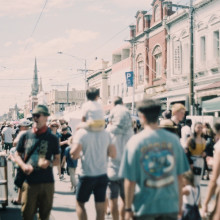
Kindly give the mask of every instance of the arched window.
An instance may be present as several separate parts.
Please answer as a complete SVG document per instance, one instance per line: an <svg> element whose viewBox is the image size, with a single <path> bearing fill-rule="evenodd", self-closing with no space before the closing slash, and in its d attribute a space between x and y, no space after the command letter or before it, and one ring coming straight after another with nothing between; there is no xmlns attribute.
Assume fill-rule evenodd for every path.
<svg viewBox="0 0 220 220"><path fill-rule="evenodd" d="M137 59L137 74L138 72L137 77L137 81L139 85L143 84L144 82L144 63L142 55L140 54Z"/></svg>
<svg viewBox="0 0 220 220"><path fill-rule="evenodd" d="M159 5L157 5L156 7L155 5L154 14L154 21L156 22L160 20L161 18L161 11Z"/></svg>
<svg viewBox="0 0 220 220"><path fill-rule="evenodd" d="M137 26L137 31L138 33L143 31L143 19L141 16L139 19L138 17Z"/></svg>
<svg viewBox="0 0 220 220"><path fill-rule="evenodd" d="M153 52L153 58L154 66L153 64L154 68L155 78L160 78L162 74L162 51L160 46L156 46Z"/></svg>

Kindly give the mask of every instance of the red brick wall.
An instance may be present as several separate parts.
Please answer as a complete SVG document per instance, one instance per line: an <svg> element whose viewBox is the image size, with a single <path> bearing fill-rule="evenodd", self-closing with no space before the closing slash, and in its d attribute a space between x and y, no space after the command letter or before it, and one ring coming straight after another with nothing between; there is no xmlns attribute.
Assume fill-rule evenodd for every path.
<svg viewBox="0 0 220 220"><path fill-rule="evenodd" d="M160 85L166 81L166 76L165 71L167 67L167 54L166 35L166 30L164 30L150 38L149 39L147 45L148 50L147 53L147 58L148 64L147 62L148 67L146 69L146 74L149 75L149 83L148 81L149 86L153 86ZM162 75L161 79L155 81L155 70L153 54L154 49L158 44L161 48L162 52Z"/></svg>

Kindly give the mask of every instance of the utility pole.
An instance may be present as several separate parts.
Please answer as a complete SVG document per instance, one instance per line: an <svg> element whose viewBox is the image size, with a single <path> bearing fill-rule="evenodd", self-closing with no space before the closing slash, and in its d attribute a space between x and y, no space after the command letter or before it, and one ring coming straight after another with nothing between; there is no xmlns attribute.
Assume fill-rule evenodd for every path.
<svg viewBox="0 0 220 220"><path fill-rule="evenodd" d="M132 115L134 115L134 111L135 95L135 51L136 53L135 48L135 41L133 38L131 42L132 48L132 61L133 77L133 81L132 96Z"/></svg>
<svg viewBox="0 0 220 220"><path fill-rule="evenodd" d="M69 106L69 83L67 83L67 106Z"/></svg>
<svg viewBox="0 0 220 220"><path fill-rule="evenodd" d="M190 0L189 14L190 22L190 68L189 85L189 99L190 111L190 115L194 115L194 109L195 111L194 105L195 107L194 92L194 15L193 0Z"/></svg>
<svg viewBox="0 0 220 220"><path fill-rule="evenodd" d="M84 73L85 88L85 93L86 91L88 86L87 83L87 72L92 71L94 70L91 70L87 69L87 62L85 58L84 63L84 69L77 69L77 71L80 71ZM85 101L87 101L86 94L85 96Z"/></svg>

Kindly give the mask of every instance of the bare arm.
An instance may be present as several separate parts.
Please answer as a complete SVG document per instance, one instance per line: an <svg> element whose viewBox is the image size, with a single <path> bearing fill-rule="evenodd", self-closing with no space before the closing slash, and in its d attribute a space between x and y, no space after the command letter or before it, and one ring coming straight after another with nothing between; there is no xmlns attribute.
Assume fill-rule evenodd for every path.
<svg viewBox="0 0 220 220"><path fill-rule="evenodd" d="M54 154L53 165L54 166L58 166L60 163L60 154L56 154L55 156Z"/></svg>
<svg viewBox="0 0 220 220"><path fill-rule="evenodd" d="M70 151L71 157L75 160L76 160L80 157L80 153L82 150L82 145L80 144L73 144L73 145Z"/></svg>
<svg viewBox="0 0 220 220"><path fill-rule="evenodd" d="M114 157L115 159L117 154L115 146L112 144L110 144L108 148L108 156L114 159Z"/></svg>
<svg viewBox="0 0 220 220"><path fill-rule="evenodd" d="M68 144L68 140L66 140L61 142L60 141L60 146L62 146L66 144Z"/></svg>
<svg viewBox="0 0 220 220"><path fill-rule="evenodd" d="M125 201L125 209L131 209L132 203L133 203L135 190L136 182L131 181L127 179L125 179L124 181L124 185ZM125 213L125 220L129 220L132 219L133 215L134 214L130 211Z"/></svg>
<svg viewBox="0 0 220 220"><path fill-rule="evenodd" d="M220 174L220 152L216 152L216 154L214 158L213 173L212 177L209 183L207 196L206 197L204 205L204 209L206 209L203 211L207 212L208 210L207 211L208 204L211 198L215 191L216 187L216 183L217 179Z"/></svg>

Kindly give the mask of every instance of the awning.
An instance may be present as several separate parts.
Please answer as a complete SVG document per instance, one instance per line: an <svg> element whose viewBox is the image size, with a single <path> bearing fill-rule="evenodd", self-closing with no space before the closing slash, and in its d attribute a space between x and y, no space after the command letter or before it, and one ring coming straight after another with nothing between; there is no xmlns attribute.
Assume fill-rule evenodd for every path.
<svg viewBox="0 0 220 220"><path fill-rule="evenodd" d="M218 98L214 98L210 100L204 101L202 103L202 108L203 112L219 112L220 110L220 97L216 97Z"/></svg>

